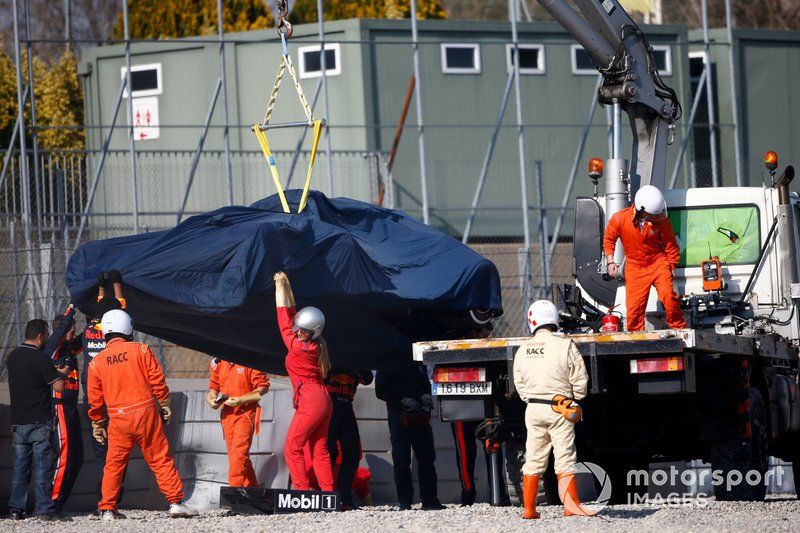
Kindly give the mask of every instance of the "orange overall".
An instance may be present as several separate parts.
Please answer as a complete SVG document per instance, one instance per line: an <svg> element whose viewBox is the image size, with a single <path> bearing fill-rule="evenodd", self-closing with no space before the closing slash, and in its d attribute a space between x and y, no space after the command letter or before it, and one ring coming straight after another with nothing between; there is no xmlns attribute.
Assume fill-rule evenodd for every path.
<svg viewBox="0 0 800 533"><path fill-rule="evenodd" d="M639 224L634 220L635 205L614 214L606 227L603 242L603 250L606 255L613 255L617 239L621 239L626 255L625 275L626 291L627 327L628 331L644 330L644 316L651 286L655 286L658 297L665 309L668 326L675 329L685 328L686 324L681 311L679 299L673 288L673 272L680 259L680 252L671 223L666 219L656 222L646 222Z"/></svg>
<svg viewBox="0 0 800 533"><path fill-rule="evenodd" d="M221 408L221 420L229 461L228 484L234 487L256 487L258 484L255 471L249 457L249 453L254 433L259 434L261 415L261 405L257 402L233 407L223 404ZM209 389L231 397L239 397L258 389L262 389L262 395L269 389L269 379L264 372L259 371L218 359L213 359L210 365Z"/></svg>
<svg viewBox="0 0 800 533"><path fill-rule="evenodd" d="M179 503L184 497L182 483L174 463L161 419L158 401L166 401L170 395L161 367L149 347L145 344L114 338L108 342L106 348L90 361L88 373L89 418L93 421L100 421L108 417L108 448L102 484L102 498L98 506L99 510L116 510L118 494L134 443L138 445L146 462L153 472L160 490L170 503Z"/></svg>

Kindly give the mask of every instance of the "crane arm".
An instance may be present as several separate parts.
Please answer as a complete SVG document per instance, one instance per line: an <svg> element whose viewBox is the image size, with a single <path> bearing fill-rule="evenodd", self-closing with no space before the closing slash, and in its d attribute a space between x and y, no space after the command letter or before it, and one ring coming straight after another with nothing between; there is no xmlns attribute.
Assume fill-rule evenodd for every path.
<svg viewBox="0 0 800 533"><path fill-rule="evenodd" d="M646 36L616 0L574 0L582 16L570 7L565 0L537 0L585 49L603 78L603 82L598 90L598 99L603 105L617 101L629 117L633 138L632 156L629 169L632 193L642 185L653 185L663 189L666 183L666 150L669 143L668 133L681 114L681 107L676 92L662 81Z"/></svg>

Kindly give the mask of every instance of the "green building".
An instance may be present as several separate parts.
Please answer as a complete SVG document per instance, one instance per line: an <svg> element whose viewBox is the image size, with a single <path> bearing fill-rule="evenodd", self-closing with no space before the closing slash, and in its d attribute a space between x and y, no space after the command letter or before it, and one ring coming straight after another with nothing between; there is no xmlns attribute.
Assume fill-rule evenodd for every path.
<svg viewBox="0 0 800 533"><path fill-rule="evenodd" d="M430 223L456 236L462 234L512 64L511 28L509 22L419 21L419 57ZM343 20L324 24L333 193L373 202L377 195L377 176L385 170L375 155L390 152L413 69L410 20ZM571 192L565 189L593 99L598 75L579 46L555 23L519 23L520 84L528 207L533 230L543 207L552 232L563 199L592 192L584 167L591 156L607 157L609 137L606 111L598 105L593 114ZM171 226L184 195L191 163L220 74L219 43L213 37L131 45L135 116L146 136L136 141L139 201L142 224L153 229ZM791 96L791 77L800 76L788 66L800 64L800 38L791 33L737 32L735 47L739 92L740 136L747 159L758 158L766 146L785 152L797 144L792 125L800 119L800 107ZM262 120L282 49L273 29L226 35L227 88L234 203L248 203L276 191L250 126ZM513 83L472 232L474 238L518 239L522 234L522 205L515 97ZM89 147L98 151L111 120L124 71L124 46L118 45L86 49L80 62L85 92ZM681 96L685 112L670 153L667 175L671 176L678 147L688 125L693 83L690 53L698 50L697 37L682 26L651 26L646 28L662 77ZM217 102L185 211L197 212L225 205L228 199L221 102ZM416 108L413 99L393 170L388 204L421 217L421 193ZM110 138L111 153L104 166L94 210L107 215L112 228L119 197L132 191L127 129L121 127ZM721 184L736 183L729 164L733 150L726 46L720 44L725 32L714 31L711 49L720 135ZM288 47L308 100L313 102L321 72L317 24L296 26ZM302 129L281 129L266 132L284 180ZM305 119L288 74L284 78L271 124ZM330 193L324 139L321 143L312 187ZM704 181L700 161L680 168L675 186ZM301 154L291 184L299 187L305 175L307 153ZM703 149L697 134L687 149L687 162ZM314 115L324 115L324 94L320 91ZM561 235L571 232L571 216L567 213ZM761 170L746 165L745 182ZM117 124L126 124L125 99ZM146 127L147 111L159 128ZM302 146L308 151L310 133Z"/></svg>

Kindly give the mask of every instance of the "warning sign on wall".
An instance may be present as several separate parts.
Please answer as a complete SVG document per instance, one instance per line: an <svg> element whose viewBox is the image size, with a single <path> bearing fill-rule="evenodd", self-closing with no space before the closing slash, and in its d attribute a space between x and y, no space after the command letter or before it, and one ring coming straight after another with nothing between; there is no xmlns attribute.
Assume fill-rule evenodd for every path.
<svg viewBox="0 0 800 533"><path fill-rule="evenodd" d="M158 103L158 97L143 97L139 98L134 98L132 102L133 124L133 133L135 141L142 141L158 139L160 134L159 124Z"/></svg>

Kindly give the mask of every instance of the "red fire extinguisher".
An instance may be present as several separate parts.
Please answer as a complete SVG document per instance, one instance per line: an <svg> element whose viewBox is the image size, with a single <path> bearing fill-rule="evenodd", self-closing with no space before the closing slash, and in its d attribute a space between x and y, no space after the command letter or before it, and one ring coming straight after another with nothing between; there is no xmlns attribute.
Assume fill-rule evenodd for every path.
<svg viewBox="0 0 800 533"><path fill-rule="evenodd" d="M601 332L620 332L620 319L621 317L620 313L614 311L615 305L608 309L608 313L604 316L601 321Z"/></svg>

